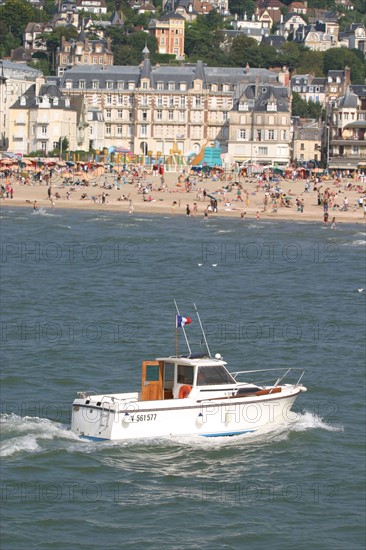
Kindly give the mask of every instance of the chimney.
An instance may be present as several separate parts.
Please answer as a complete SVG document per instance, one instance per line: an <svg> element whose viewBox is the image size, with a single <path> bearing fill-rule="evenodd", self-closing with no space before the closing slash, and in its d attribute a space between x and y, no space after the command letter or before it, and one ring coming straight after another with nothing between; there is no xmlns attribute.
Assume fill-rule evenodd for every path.
<svg viewBox="0 0 366 550"><path fill-rule="evenodd" d="M346 66L345 69L345 91L350 84L351 82L351 72L350 67Z"/></svg>

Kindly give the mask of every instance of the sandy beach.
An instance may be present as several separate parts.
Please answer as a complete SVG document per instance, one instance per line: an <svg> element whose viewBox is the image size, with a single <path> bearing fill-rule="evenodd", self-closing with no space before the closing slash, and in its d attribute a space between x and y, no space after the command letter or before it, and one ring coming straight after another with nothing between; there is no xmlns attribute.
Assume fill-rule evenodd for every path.
<svg viewBox="0 0 366 550"><path fill-rule="evenodd" d="M225 192L224 188L233 182L210 178L202 178L190 174L191 190L187 192L185 184L185 177L178 173L164 173L164 189L161 189L161 176L148 174L132 183L120 184L118 189L115 185L116 175L112 173L100 175L86 186L76 184L77 178L67 184L58 174L54 174L51 180L51 200L49 196L49 184L34 183L26 185L17 181L15 176L4 177L0 184L13 187L13 198L3 197L0 203L2 208L26 207L30 209L39 208L58 210L63 208L88 210L125 212L133 215L137 213L183 215L187 215L187 204L192 216L203 216L211 201L209 196L204 197L203 189L209 195L217 198L217 212L208 211L208 217L219 216L248 219L254 218L299 221L316 221L323 224L324 216L324 205L318 205L318 190L322 193L328 188L331 195L328 213L330 224L334 216L338 222L365 223L364 208L359 206L359 199L365 197L365 185L354 179L342 179L340 183L330 179L316 183L314 178L310 180L309 192L305 192L307 179L281 179L270 185L281 189L282 194L286 195L288 205L273 204L271 197L267 196L268 203L265 207L265 188L258 186L258 178L239 177L241 192L239 197L235 181L231 192ZM345 198L348 202L348 210L344 212L343 207ZM303 212L296 203L296 199L303 203ZM180 175L181 182L177 181Z"/></svg>

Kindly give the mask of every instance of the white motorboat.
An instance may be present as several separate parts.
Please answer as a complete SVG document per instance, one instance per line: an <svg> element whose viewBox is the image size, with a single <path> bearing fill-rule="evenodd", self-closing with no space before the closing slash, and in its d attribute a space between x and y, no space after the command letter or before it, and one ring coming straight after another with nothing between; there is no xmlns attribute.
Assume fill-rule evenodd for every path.
<svg viewBox="0 0 366 550"><path fill-rule="evenodd" d="M202 333L206 351L199 354L192 353L186 334L184 324L191 320L180 316L177 307L177 343L179 330L183 331L189 354L160 357L152 361L143 361L141 391L126 393L110 393L95 395L90 392L79 392L73 403L71 429L80 436L94 440L128 440L187 435L210 437L240 435L278 427L291 421L290 410L299 393L307 390L301 382L304 373L302 369L291 368L287 369L276 368L231 372L220 354L211 355L199 315L194 305ZM262 379L254 383L247 380L255 374ZM285 383L295 373L296 381ZM244 376L246 381L239 381Z"/></svg>

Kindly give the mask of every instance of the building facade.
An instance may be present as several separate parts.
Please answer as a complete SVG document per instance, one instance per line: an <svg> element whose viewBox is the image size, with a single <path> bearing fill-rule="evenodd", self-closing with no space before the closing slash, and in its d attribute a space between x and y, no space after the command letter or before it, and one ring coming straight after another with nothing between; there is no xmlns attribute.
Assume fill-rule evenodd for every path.
<svg viewBox="0 0 366 550"><path fill-rule="evenodd" d="M330 122L327 128L328 131L325 137L325 143L326 155L329 159L330 167L345 169L356 169L360 166L366 164L366 85L356 85L354 86L348 86L346 92L342 97L338 99L332 111Z"/></svg>
<svg viewBox="0 0 366 550"><path fill-rule="evenodd" d="M9 148L9 110L19 97L27 91L30 87L36 83L44 83L44 78L41 71L32 68L25 65L3 60L0 63L0 149L4 150Z"/></svg>
<svg viewBox="0 0 366 550"><path fill-rule="evenodd" d="M85 118L83 96L73 97L63 97L57 85L47 84L39 86L37 82L29 88L9 109L9 150L23 154L27 154L33 151L41 151L46 154L58 147L60 138L67 138L70 150L88 150L88 146L85 132L87 125Z"/></svg>
<svg viewBox="0 0 366 550"><path fill-rule="evenodd" d="M185 18L181 15L175 12L169 12L161 17L159 20L152 20L149 24L149 33L157 38L158 46L158 52L162 54L168 54L175 55L176 59L183 60L185 56L184 51L185 22Z"/></svg>
<svg viewBox="0 0 366 550"><path fill-rule="evenodd" d="M179 66L151 66L147 49L144 49L145 59L140 66L112 66L96 68L92 66L75 67L65 72L60 85L64 96L75 97L83 94L89 119L89 147L95 149L108 148L112 146L124 147L138 154L157 154L168 155L173 150L179 150L183 156L199 152L204 146L218 142L224 153L228 153L236 160L241 161L253 155L253 146L259 146L257 160L269 164L273 159L282 164L289 162L290 126L290 106L289 87L284 82L285 73L278 73L264 69L207 67L201 62ZM246 91L248 85L253 94L254 87L259 85L261 105L254 103L259 115L251 118L252 105L248 104L248 111L240 111L239 100ZM250 127L252 133L244 140L239 131ZM244 123L240 118L245 112L249 119ZM276 139L281 140L281 147L276 145Z"/></svg>

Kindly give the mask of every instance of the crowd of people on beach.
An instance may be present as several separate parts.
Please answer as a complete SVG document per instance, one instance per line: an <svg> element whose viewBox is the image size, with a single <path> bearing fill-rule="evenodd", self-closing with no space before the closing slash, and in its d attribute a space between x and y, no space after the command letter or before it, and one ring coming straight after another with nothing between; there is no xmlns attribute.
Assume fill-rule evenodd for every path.
<svg viewBox="0 0 366 550"><path fill-rule="evenodd" d="M14 198L14 186L47 186L47 199L54 210L57 201L61 199L87 201L93 204L105 205L112 200L121 203L128 203L130 214L133 210L132 195L141 195L142 203L164 202L166 193L194 193L193 207L186 203L185 212L187 217L196 216L200 211L205 218L220 211L237 211L243 219L249 210L256 210L256 219L260 216L259 212L276 215L280 209L296 210L299 214L303 213L309 201L308 197L313 192L317 198L317 205L323 212L323 223L328 224L329 210L345 212L362 207L366 218L366 177L362 172L336 171L331 174L325 171L321 174L293 170L289 173L281 174L267 169L261 173L253 174L232 171L226 172L218 167L210 170L182 166L181 173L169 174L169 186L166 181L164 166L160 165L147 166L136 164L116 165L99 163L79 163L60 161L48 162L41 166L39 161L28 162L25 167L18 162L0 161L0 172L2 179L0 199L10 199ZM181 199L172 201L172 214L182 210ZM112 190L122 191L127 186L135 191L119 194L118 198L111 198ZM348 196L352 192L358 195L357 202L350 204ZM200 202L205 204L203 208L197 208ZM172 185L172 176L176 181ZM302 189L298 189L302 182Z"/></svg>

